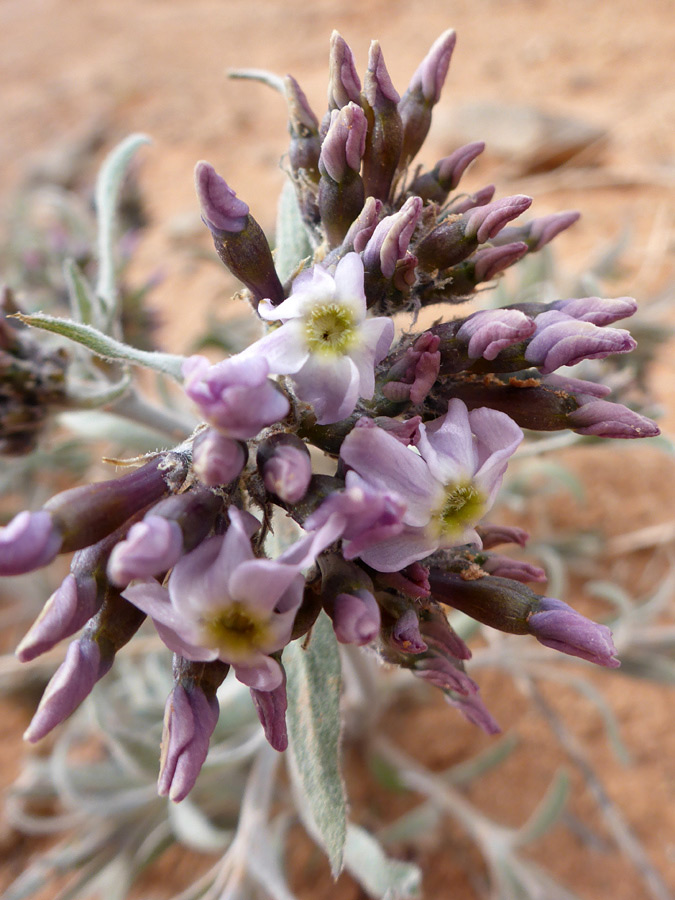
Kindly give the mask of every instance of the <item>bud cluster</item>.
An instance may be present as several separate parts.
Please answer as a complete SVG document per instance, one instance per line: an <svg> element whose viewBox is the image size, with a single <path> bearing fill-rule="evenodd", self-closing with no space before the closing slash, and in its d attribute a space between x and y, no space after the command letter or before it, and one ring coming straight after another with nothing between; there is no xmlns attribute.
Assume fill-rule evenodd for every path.
<svg viewBox="0 0 675 900"><path fill-rule="evenodd" d="M526 532L488 521L507 467L528 428L632 439L659 433L653 421L607 398L610 389L558 373L560 367L633 350L634 338L612 324L636 311L634 300L590 297L483 310L396 339L392 314L437 302L457 303L576 221L576 212L510 225L530 207L531 198L520 195L494 200L491 186L471 196L455 192L467 167L484 149L479 142L457 149L427 172L411 166L426 137L456 41L453 30L439 36L400 97L390 80L379 43L373 42L362 86L350 48L337 33L331 39L328 109L320 123L294 78L283 80L289 112L290 166L299 214L315 253L286 285L277 274L271 249L248 207L206 161L196 165L196 186L202 214L223 263L238 277L267 332L242 352L216 364L196 355L183 364L183 388L204 423L177 449L156 454L128 475L60 493L36 512L22 512L0 532L0 575L16 575L47 565L60 553L76 551L66 577L18 648L19 658L29 660L85 627L48 687L26 737L36 741L67 716L111 667L115 655L148 616L174 657L175 686L166 704L159 791L178 801L188 794L203 763L218 714L216 690L228 672L249 687L267 738L278 751L287 746L284 647L307 634L322 609L330 617L339 643L371 646L386 660L437 686L464 715L491 733L498 728L464 667L472 654L448 623L446 608L455 608L502 632L531 635L546 646L607 667L618 666L609 630L583 617L563 602L534 593L525 583L545 581L542 569L491 551L502 543L525 544ZM264 550L276 506L297 522L303 536L272 558ZM333 462L330 476L314 471L321 454Z"/></svg>

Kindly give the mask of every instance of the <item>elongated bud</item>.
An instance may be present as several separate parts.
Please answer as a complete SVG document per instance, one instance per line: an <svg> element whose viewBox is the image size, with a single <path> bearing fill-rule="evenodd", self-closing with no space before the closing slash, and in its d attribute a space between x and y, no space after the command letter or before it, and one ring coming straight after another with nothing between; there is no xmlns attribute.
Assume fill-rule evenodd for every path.
<svg viewBox="0 0 675 900"><path fill-rule="evenodd" d="M288 74L284 79L284 85L289 117L288 126L291 138L289 152L289 159L293 175L297 178L307 178L314 183L318 183L319 177L318 164L321 145L319 134L319 123L307 100L306 96L295 79Z"/></svg>
<svg viewBox="0 0 675 900"><path fill-rule="evenodd" d="M551 373L561 366L574 364L585 359L603 358L616 353L628 353L636 347L636 342L627 331L608 327L601 328L591 322L575 319L562 312L552 311L543 313L536 318L536 333L530 341L525 352L525 359L531 364L535 365L545 374Z"/></svg>
<svg viewBox="0 0 675 900"><path fill-rule="evenodd" d="M322 575L322 586L321 595L324 608L332 620L337 639L342 643L352 643L360 646L369 643L376 637L380 627L380 609L374 597L372 581L360 567L341 558L335 554L319 557L318 561Z"/></svg>
<svg viewBox="0 0 675 900"><path fill-rule="evenodd" d="M540 250L554 239L560 233L573 225L580 217L580 213L576 211L566 211L537 218L525 225L506 228L494 238L494 244L501 244L516 241L524 241L528 246L529 252L535 252Z"/></svg>
<svg viewBox="0 0 675 900"><path fill-rule="evenodd" d="M363 177L366 195L375 197L384 201L388 199L399 160L403 141L403 134L401 118L397 107L400 97L394 88L387 70L379 43L373 40L370 47L368 67L364 83L364 93L366 112L369 124L363 161Z"/></svg>
<svg viewBox="0 0 675 900"><path fill-rule="evenodd" d="M257 453L257 464L267 490L278 497L285 503L294 504L301 500L306 494L312 475L310 455L306 445L294 434L277 434L260 443Z"/></svg>
<svg viewBox="0 0 675 900"><path fill-rule="evenodd" d="M423 305L443 301L455 302L472 294L480 283L490 281L507 268L514 264L527 253L527 245L522 242L496 247L490 246L478 249L471 257L444 272L446 284L440 288L433 285L421 292Z"/></svg>
<svg viewBox="0 0 675 900"><path fill-rule="evenodd" d="M433 106L438 102L443 84L445 80L456 39L455 31L451 29L443 33L434 43L413 76L407 90L400 100L399 108L403 129L403 141L400 168L403 172L422 146L430 128Z"/></svg>
<svg viewBox="0 0 675 900"><path fill-rule="evenodd" d="M478 692L478 685L468 676L459 663L438 654L430 653L422 658L417 659L411 667L416 676L445 691L452 691L464 696L469 696Z"/></svg>
<svg viewBox="0 0 675 900"><path fill-rule="evenodd" d="M473 142L458 149L448 156L439 161L433 169L416 177L408 189L413 194L420 197L424 202L432 202L442 205L446 200L450 192L456 188L465 172L473 161L482 153L485 148L484 142Z"/></svg>
<svg viewBox="0 0 675 900"><path fill-rule="evenodd" d="M337 246L342 242L350 226L362 210L365 198L364 184L359 171L365 148L367 121L363 110L353 102L331 113L330 126L322 145L319 166L321 175L318 200L321 219L331 246Z"/></svg>
<svg viewBox="0 0 675 900"><path fill-rule="evenodd" d="M23 511L16 515L7 526L0 529L0 575L7 576L23 574L48 565L60 551L63 539L61 532L55 525L53 518L47 511L41 510L34 513Z"/></svg>
<svg viewBox="0 0 675 900"><path fill-rule="evenodd" d="M470 359L483 358L490 361L495 359L502 350L519 343L532 336L536 328L534 320L518 310L510 309L492 309L479 311L465 319L455 334L459 342L467 342L466 352Z"/></svg>
<svg viewBox="0 0 675 900"><path fill-rule="evenodd" d="M329 112L343 107L352 102L358 104L360 100L361 86L352 52L348 45L337 31L333 31L330 41L329 64L328 107Z"/></svg>
<svg viewBox="0 0 675 900"><path fill-rule="evenodd" d="M246 445L222 434L214 428L210 428L199 434L193 444L193 468L199 479L205 484L212 487L229 484L238 478L246 463L247 457Z"/></svg>
<svg viewBox="0 0 675 900"><path fill-rule="evenodd" d="M446 206L446 213L449 215L460 215L476 207L486 205L493 199L496 189L496 185L487 185L473 194L461 194Z"/></svg>
<svg viewBox="0 0 675 900"><path fill-rule="evenodd" d="M654 437L660 434L660 429L654 421L636 412L621 404L594 398L584 403L576 410L568 415L568 426L578 434L592 435L609 438L630 439L649 437Z"/></svg>
<svg viewBox="0 0 675 900"><path fill-rule="evenodd" d="M458 696L454 696L446 694L445 699L447 703L458 710L470 723L479 727L487 734L492 735L500 733L501 729L497 722L492 716L478 694L464 697Z"/></svg>
<svg viewBox="0 0 675 900"><path fill-rule="evenodd" d="M107 673L112 666L116 652L133 637L146 615L122 598L118 591L110 587L100 610L91 621L80 639L70 644L64 661L50 681L33 718L23 737L31 743L38 741L70 715L89 694L97 681Z"/></svg>
<svg viewBox="0 0 675 900"><path fill-rule="evenodd" d="M217 723L219 712L216 690L226 676L229 669L228 665L218 660L211 663L195 663L174 655L174 687L167 700L165 711L158 785L158 793L176 802L183 800L192 789L207 755L210 738Z"/></svg>
<svg viewBox="0 0 675 900"><path fill-rule="evenodd" d="M204 221L211 232L218 255L227 268L251 291L255 309L261 299L266 298L274 305L279 305L284 299L283 288L276 272L270 248L262 229L250 214L248 206L236 197L225 181L209 163L202 161L195 166L195 183Z"/></svg>
<svg viewBox="0 0 675 900"><path fill-rule="evenodd" d="M619 320L630 317L637 311L638 305L634 298L628 297L610 298L588 297L559 300L549 304L550 308L563 313L579 321L589 322L599 327L610 325Z"/></svg>
<svg viewBox="0 0 675 900"><path fill-rule="evenodd" d="M524 548L529 538L529 533L518 527L495 524L490 524L484 523L476 527L476 529L485 550L489 550L496 546L506 543L514 543Z"/></svg>
<svg viewBox="0 0 675 900"><path fill-rule="evenodd" d="M492 239L507 223L521 214L531 205L532 199L524 195L515 195L474 208L451 220L445 219L415 246L415 251L421 267L428 269L444 269L466 259L479 245Z"/></svg>
<svg viewBox="0 0 675 900"><path fill-rule="evenodd" d="M280 662L283 677L282 684L270 691L261 691L251 688L250 693L267 740L274 750L281 752L286 751L288 744L288 737L286 725L287 696L286 689L286 673Z"/></svg>
<svg viewBox="0 0 675 900"><path fill-rule="evenodd" d="M499 554L489 554L479 562L481 569L489 574L522 582L535 582L542 583L548 580L546 574L542 568L529 563L523 560L515 560Z"/></svg>
<svg viewBox="0 0 675 900"><path fill-rule="evenodd" d="M373 197L367 197L362 210L347 231L341 249L343 251L353 250L360 253L365 249L378 224L383 203Z"/></svg>
<svg viewBox="0 0 675 900"><path fill-rule="evenodd" d="M375 229L363 252L364 266L367 272L381 272L385 279L392 279L397 263L405 258L415 228L422 210L423 202L417 197L409 197L399 211L381 220Z"/></svg>

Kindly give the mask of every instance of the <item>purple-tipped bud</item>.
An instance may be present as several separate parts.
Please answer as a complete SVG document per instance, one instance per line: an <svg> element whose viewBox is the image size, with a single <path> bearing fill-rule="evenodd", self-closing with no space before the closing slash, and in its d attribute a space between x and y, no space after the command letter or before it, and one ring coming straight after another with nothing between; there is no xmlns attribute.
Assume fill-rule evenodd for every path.
<svg viewBox="0 0 675 900"><path fill-rule="evenodd" d="M248 221L249 211L248 205L239 199L223 178L219 176L211 165L203 161L196 164L195 172L195 185L201 208L203 220L211 232L216 236L221 238L228 234L241 232L245 229Z"/></svg>
<svg viewBox="0 0 675 900"><path fill-rule="evenodd" d="M363 162L363 176L366 194L384 200L388 198L394 177L399 161L403 138L401 118L397 106L400 98L393 86L387 70L379 43L373 40L370 47L369 60L364 85L364 104L369 122L369 126Z"/></svg>
<svg viewBox="0 0 675 900"><path fill-rule="evenodd" d="M196 684L190 691L178 683L168 697L165 709L158 788L158 793L176 802L183 800L193 787L207 755L210 738L218 720L219 706L215 696L207 697L202 688Z"/></svg>
<svg viewBox="0 0 675 900"><path fill-rule="evenodd" d="M297 436L290 434L278 434L261 443L258 449L257 461L266 489L286 503L295 504L305 496L312 476L311 459L306 446Z"/></svg>
<svg viewBox="0 0 675 900"><path fill-rule="evenodd" d="M491 247L478 250L473 258L474 264L474 280L476 284L492 280L498 274L517 262L527 253L527 245L521 241L497 247Z"/></svg>
<svg viewBox="0 0 675 900"><path fill-rule="evenodd" d="M488 734L492 735L500 733L501 729L486 707L478 694L474 694L467 697L454 697L446 694L445 699L448 704L459 710L462 714L470 723L479 727Z"/></svg>
<svg viewBox="0 0 675 900"><path fill-rule="evenodd" d="M112 552L108 567L109 578L120 587L126 587L132 579L147 578L164 573L173 567L183 553L183 534L178 523L159 516L148 515L144 520L133 525L129 531L125 540L116 545Z"/></svg>
<svg viewBox="0 0 675 900"><path fill-rule="evenodd" d="M518 310L510 309L490 309L477 312L466 319L457 332L456 336L459 341L468 341L467 353L470 359L482 358L493 361L501 350L527 339L535 332L536 326L534 320Z"/></svg>
<svg viewBox="0 0 675 900"><path fill-rule="evenodd" d="M195 167L195 184L204 222L212 233L215 247L222 262L251 292L254 306L263 298L269 299L272 305L279 305L284 299L283 288L276 272L270 248L262 230L256 221L249 213L248 206L236 196L224 180L209 163L200 160Z"/></svg>
<svg viewBox="0 0 675 900"><path fill-rule="evenodd" d="M330 42L329 68L328 106L330 111L344 107L351 101L358 104L360 100L361 84L356 68L353 53L348 45L337 31L333 31Z"/></svg>
<svg viewBox="0 0 675 900"><path fill-rule="evenodd" d="M522 582L535 582L542 583L548 580L546 574L542 568L521 560L515 560L508 557L496 554L491 554L479 564L482 569L492 575Z"/></svg>
<svg viewBox="0 0 675 900"><path fill-rule="evenodd" d="M352 249L359 254L364 250L377 226L380 219L380 215L383 205L381 201L373 197L367 197L363 208L348 230L343 241L342 249L346 251Z"/></svg>
<svg viewBox="0 0 675 900"><path fill-rule="evenodd" d="M525 225L516 227L506 228L495 238L495 243L500 244L521 240L527 243L530 252L535 252L540 250L549 243L559 234L575 223L580 217L580 213L576 211L566 211L537 218Z"/></svg>
<svg viewBox="0 0 675 900"><path fill-rule="evenodd" d="M413 76L409 85L399 104L399 111L402 120L404 137L401 155L401 168L405 169L422 145L428 133L431 122L431 112L433 105L438 102L443 84L445 80L456 39L455 30L447 30L434 43Z"/></svg>
<svg viewBox="0 0 675 900"><path fill-rule="evenodd" d="M405 258L412 236L423 206L422 200L418 197L409 197L398 212L381 220L375 229L363 252L364 267L368 271L380 271L385 278L389 279L393 277L397 263Z"/></svg>
<svg viewBox="0 0 675 900"><path fill-rule="evenodd" d="M392 631L391 638L395 645L403 652L414 654L418 654L426 651L428 646L423 639L420 629L419 619L416 612L413 608L409 608L395 621Z"/></svg>
<svg viewBox="0 0 675 900"><path fill-rule="evenodd" d="M476 207L487 205L493 199L496 189L496 185L488 185L473 194L469 195L461 194L453 201L446 208L448 215L461 215Z"/></svg>
<svg viewBox="0 0 675 900"><path fill-rule="evenodd" d="M238 441L224 435L215 429L209 428L198 435L193 444L193 468L197 476L203 484L213 487L220 485L230 484L239 476L245 465L247 456L244 446Z"/></svg>
<svg viewBox="0 0 675 900"><path fill-rule="evenodd" d="M554 598L541 598L536 609L528 618L528 629L543 645L602 666L615 668L620 665L612 639L611 631L608 627L594 622L579 613L562 601Z"/></svg>
<svg viewBox="0 0 675 900"><path fill-rule="evenodd" d="M70 643L65 659L50 681L41 700L37 710L23 738L32 743L38 741L69 716L91 691L96 682L108 671L112 664L112 658L103 660L99 644L94 640L89 639Z"/></svg>
<svg viewBox="0 0 675 900"><path fill-rule="evenodd" d="M332 619L334 629L337 639L340 643L362 646L373 641L379 632L380 624L380 609L373 595L368 590L359 590L352 593L339 593L327 609Z"/></svg>
<svg viewBox="0 0 675 900"><path fill-rule="evenodd" d="M569 427L577 433L604 437L626 439L653 437L660 434L660 430L654 421L634 411L623 405L600 399L591 399L569 414L567 418Z"/></svg>
<svg viewBox="0 0 675 900"><path fill-rule="evenodd" d="M387 398L397 402L408 400L414 404L422 403L437 380L440 369L441 355L439 351L440 337L425 331L415 342L413 346L407 349L403 357L390 369L389 376L390 380L383 386L383 393Z"/></svg>
<svg viewBox="0 0 675 900"><path fill-rule="evenodd" d="M452 660L467 660L471 658L471 652L461 637L454 631L442 609L436 605L431 605L420 617L420 628L423 637L431 649Z"/></svg>
<svg viewBox="0 0 675 900"><path fill-rule="evenodd" d="M340 109L332 112L328 131L322 145L319 163L321 172L329 176L334 181L339 183L343 181L350 171L358 173L361 165L361 160L364 154L367 129L367 121L363 110L353 102Z"/></svg>
<svg viewBox="0 0 675 900"><path fill-rule="evenodd" d="M496 546L508 543L513 543L525 548L529 536L528 532L518 527L495 524L484 524L478 525L476 529L481 539L484 550L489 550Z"/></svg>
<svg viewBox="0 0 675 900"><path fill-rule="evenodd" d="M102 601L95 577L91 573L79 572L75 575L72 570L50 597L37 619L16 649L16 656L22 662L28 662L55 646L60 640L73 634L90 618L96 613Z"/></svg>
<svg viewBox="0 0 675 900"><path fill-rule="evenodd" d="M636 342L626 330L611 328L601 328L589 322L577 320L562 312L552 311L543 313L536 318L536 332L525 352L525 360L539 367L543 374L549 374L564 365L573 365L585 359L604 358L615 353L628 353L636 347Z"/></svg>
<svg viewBox="0 0 675 900"><path fill-rule="evenodd" d="M475 238L479 244L487 242L496 236L508 222L516 218L529 208L532 202L532 198L525 195L514 195L475 208L464 214L464 237L469 238Z"/></svg>
<svg viewBox="0 0 675 900"><path fill-rule="evenodd" d="M314 182L318 182L318 163L320 152L319 122L311 108L304 93L295 79L288 74L284 79L284 86L289 118L289 130L291 138L289 152L289 158L292 170L296 177L303 174Z"/></svg>
<svg viewBox="0 0 675 900"><path fill-rule="evenodd" d="M48 565L60 551L62 543L62 534L56 525L52 516L44 509L34 513L23 511L16 515L8 525L0 529L0 576L20 575Z"/></svg>
<svg viewBox="0 0 675 900"><path fill-rule="evenodd" d="M203 356L190 356L183 364L184 387L187 394L198 407L201 414L210 424L225 436L237 440L246 440L256 436L263 427L276 423L287 415L290 407L288 400L268 377L269 367L267 360L261 356L240 354L213 365Z"/></svg>
<svg viewBox="0 0 675 900"><path fill-rule="evenodd" d="M445 201L450 191L455 189L471 163L485 150L485 142L473 142L457 149L453 153L439 161L431 172L424 173L415 178L409 189L411 193L422 198L426 202L432 202L442 205Z"/></svg>
<svg viewBox="0 0 675 900"><path fill-rule="evenodd" d="M251 688L250 693L267 740L273 749L282 752L286 750L288 745L288 737L285 717L287 708L286 676L282 665L283 681L279 686L270 691L262 691Z"/></svg>
<svg viewBox="0 0 675 900"><path fill-rule="evenodd" d="M597 326L605 326L610 325L614 322L632 316L637 310L638 306L636 301L629 297L622 297L609 299L594 297L559 300L551 304L549 308L559 311L577 320L591 323Z"/></svg>
<svg viewBox="0 0 675 900"><path fill-rule="evenodd" d="M453 691L461 695L466 696L475 694L478 690L476 683L459 667L459 663L454 663L442 656L434 654L416 661L412 667L415 675L424 680L445 691Z"/></svg>

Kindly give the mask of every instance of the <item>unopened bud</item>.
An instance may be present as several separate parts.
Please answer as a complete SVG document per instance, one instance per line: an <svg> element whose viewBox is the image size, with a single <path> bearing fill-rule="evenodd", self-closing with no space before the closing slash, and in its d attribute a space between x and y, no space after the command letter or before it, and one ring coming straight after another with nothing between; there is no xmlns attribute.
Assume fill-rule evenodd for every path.
<svg viewBox="0 0 675 900"><path fill-rule="evenodd" d="M285 503L294 504L301 500L306 494L312 475L311 461L306 445L294 434L277 434L260 443L257 454L257 463L267 490L278 497Z"/></svg>
<svg viewBox="0 0 675 900"><path fill-rule="evenodd" d="M373 40L370 49L368 67L365 78L364 89L365 106L369 124L363 161L363 177L366 195L375 197L384 201L388 199L399 160L403 141L402 122L397 106L400 98L393 86L387 70L379 43Z"/></svg>
<svg viewBox="0 0 675 900"><path fill-rule="evenodd" d="M419 197L426 202L432 202L442 205L447 198L449 193L456 188L468 167L483 151L485 147L484 142L475 142L459 148L451 154L438 162L434 168L429 172L424 173L415 178L409 189L410 193Z"/></svg>
<svg viewBox="0 0 675 900"><path fill-rule="evenodd" d="M209 428L198 435L193 444L193 469L202 483L212 487L229 484L238 478L246 463L247 453L244 445L240 442L222 434L214 428Z"/></svg>

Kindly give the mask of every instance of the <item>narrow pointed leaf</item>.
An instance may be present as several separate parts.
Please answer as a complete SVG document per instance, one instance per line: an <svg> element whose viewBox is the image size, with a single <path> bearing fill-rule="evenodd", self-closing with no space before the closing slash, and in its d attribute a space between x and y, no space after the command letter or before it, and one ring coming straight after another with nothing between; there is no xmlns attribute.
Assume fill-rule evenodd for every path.
<svg viewBox="0 0 675 900"><path fill-rule="evenodd" d="M323 612L316 621L308 648L303 650L298 640L287 647L284 654L284 663L287 675L289 748L292 755L291 774L310 819L310 830L323 845L329 858L334 878L341 872L346 835L346 804L344 787L340 769L340 738L341 724L339 703L341 682L340 658L337 643L330 620Z"/></svg>
<svg viewBox="0 0 675 900"><path fill-rule="evenodd" d="M92 287L76 262L70 258L64 261L63 269L69 296L72 316L75 320L84 324L97 326L103 323L105 317L101 308L100 303Z"/></svg>
<svg viewBox="0 0 675 900"><path fill-rule="evenodd" d="M186 357L177 355L140 350L115 339L91 326L42 313L37 313L29 315L16 314L16 318L29 325L58 334L86 347L95 354L109 360L115 359L128 361L132 364L146 367L174 377L178 382L182 381L181 368Z"/></svg>
<svg viewBox="0 0 675 900"><path fill-rule="evenodd" d="M276 236L275 267L281 281L286 281L295 271L302 260L312 256L312 251L304 225L302 221L294 188L291 180L287 179L284 184L279 200L276 225Z"/></svg>
<svg viewBox="0 0 675 900"><path fill-rule="evenodd" d="M421 870L414 864L400 861L387 856L377 840L363 828L350 823L348 827L344 855L345 867L361 885L369 897L379 900L403 900L420 897L422 875Z"/></svg>

